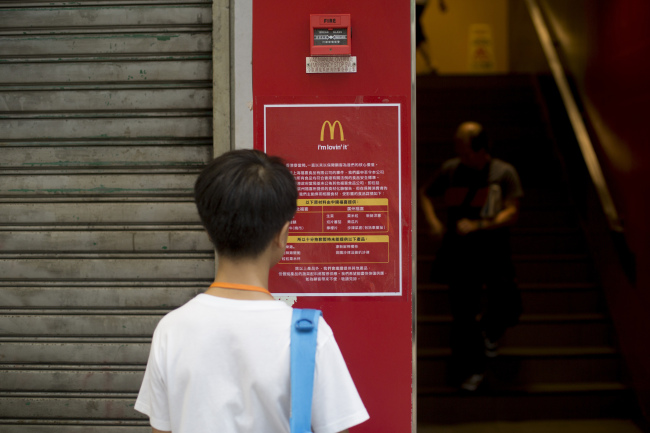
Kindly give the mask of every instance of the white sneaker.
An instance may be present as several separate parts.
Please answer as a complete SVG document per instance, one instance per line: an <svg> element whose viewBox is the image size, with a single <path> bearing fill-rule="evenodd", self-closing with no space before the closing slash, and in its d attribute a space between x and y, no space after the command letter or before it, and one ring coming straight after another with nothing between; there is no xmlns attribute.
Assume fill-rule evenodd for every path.
<svg viewBox="0 0 650 433"><path fill-rule="evenodd" d="M499 343L491 341L483 332L484 344L485 352L485 356L489 358L493 358L497 356L498 354L498 344Z"/></svg>
<svg viewBox="0 0 650 433"><path fill-rule="evenodd" d="M484 374L473 374L462 383L461 386L462 389L468 391L476 391L482 382L484 380L485 376Z"/></svg>

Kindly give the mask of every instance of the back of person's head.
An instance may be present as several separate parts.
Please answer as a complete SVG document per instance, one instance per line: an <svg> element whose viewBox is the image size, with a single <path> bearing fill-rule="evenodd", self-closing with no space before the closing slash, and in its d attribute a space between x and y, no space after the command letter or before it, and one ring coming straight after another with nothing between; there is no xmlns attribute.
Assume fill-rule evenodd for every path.
<svg viewBox="0 0 650 433"><path fill-rule="evenodd" d="M474 152L478 152L484 150L489 153L491 149L491 142L484 128L478 122L464 122L459 127L456 134L456 141L463 141L469 144L470 149Z"/></svg>
<svg viewBox="0 0 650 433"><path fill-rule="evenodd" d="M478 152L484 150L489 153L491 149L490 146L490 141L484 128L481 127L479 132L475 135L470 138L471 148L474 152Z"/></svg>
<svg viewBox="0 0 650 433"><path fill-rule="evenodd" d="M473 169L482 169L490 157L490 141L483 127L479 124L475 122L464 122L459 126L455 136L455 149L457 154L460 158L462 164Z"/></svg>
<svg viewBox="0 0 650 433"><path fill-rule="evenodd" d="M298 193L294 177L280 158L269 156L257 150L236 150L224 154L213 160L201 173L195 183L195 201L201 219L219 255L233 258L255 257L265 250L273 238L296 213Z"/></svg>

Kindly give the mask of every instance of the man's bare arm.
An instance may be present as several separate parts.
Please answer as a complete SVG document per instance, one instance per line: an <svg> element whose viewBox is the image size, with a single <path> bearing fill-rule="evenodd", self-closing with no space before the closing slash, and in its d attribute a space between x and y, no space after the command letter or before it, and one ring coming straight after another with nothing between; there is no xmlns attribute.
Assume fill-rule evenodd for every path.
<svg viewBox="0 0 650 433"><path fill-rule="evenodd" d="M434 206L432 200L427 196L425 192L425 188L421 188L419 192L419 196L421 205L425 218L429 225L432 233L435 236L441 236L444 232L444 227L442 223L437 216L435 212Z"/></svg>

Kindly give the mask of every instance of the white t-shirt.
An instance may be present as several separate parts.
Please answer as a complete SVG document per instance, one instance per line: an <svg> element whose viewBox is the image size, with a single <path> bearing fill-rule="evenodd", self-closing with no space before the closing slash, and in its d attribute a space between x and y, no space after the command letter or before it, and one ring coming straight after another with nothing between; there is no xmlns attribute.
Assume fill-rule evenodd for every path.
<svg viewBox="0 0 650 433"><path fill-rule="evenodd" d="M177 433L289 433L290 393L290 333L292 309L281 301L247 301L226 299L204 294L200 294L183 306L165 316L155 330L145 376L134 408L149 416L152 427ZM329 325L321 317L318 328L316 363L312 412L312 425L314 433L329 433L338 432L367 420L369 416L355 387Z"/></svg>

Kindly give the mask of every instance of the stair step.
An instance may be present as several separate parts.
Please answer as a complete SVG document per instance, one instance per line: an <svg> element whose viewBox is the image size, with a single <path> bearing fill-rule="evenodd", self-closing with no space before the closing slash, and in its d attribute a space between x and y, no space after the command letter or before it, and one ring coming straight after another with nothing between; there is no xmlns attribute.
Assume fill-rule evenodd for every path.
<svg viewBox="0 0 650 433"><path fill-rule="evenodd" d="M514 228L511 232L511 246L514 254L575 254L584 253L587 248L585 239L581 231L576 228L550 228L538 229Z"/></svg>
<svg viewBox="0 0 650 433"><path fill-rule="evenodd" d="M541 207L537 207L527 206L527 200L526 196L522 201L522 205L516 227L521 228L549 228L547 227L579 228L578 220L575 214L569 207L561 205L552 205Z"/></svg>
<svg viewBox="0 0 650 433"><path fill-rule="evenodd" d="M503 149L505 146L501 143L497 143L494 148L493 155L513 165L517 170L525 192L532 188L556 188L564 185L563 175L560 168L551 164L545 159L539 155L534 156L526 154L516 154ZM443 149L436 151L435 156L431 157L424 156L418 160L417 169L417 185L421 185L429 179L430 175L438 169L446 161L456 156L452 147L448 150Z"/></svg>
<svg viewBox="0 0 650 433"><path fill-rule="evenodd" d="M575 213L572 207L567 203L553 203L538 205L532 205L533 198L523 197L518 220L515 226L510 230L579 230L580 227ZM418 208L418 231L428 233L429 229L421 209ZM439 204L434 203L438 216L442 221L446 221L446 214Z"/></svg>
<svg viewBox="0 0 650 433"><path fill-rule="evenodd" d="M519 100L512 103L503 103L503 101L493 102L489 112L485 114L485 118L490 118L490 124L501 123L506 124L508 123L526 127L529 131L532 126L543 130L544 125L537 115L540 108L529 100ZM422 112L418 113L418 122L424 126L431 125L443 125L454 122L458 119L466 119L468 105L462 101L452 100L453 101L425 102L418 107ZM435 122L431 122L430 119L435 119Z"/></svg>
<svg viewBox="0 0 650 433"><path fill-rule="evenodd" d="M593 281L595 277L593 268L586 254L532 254L530 255L513 255L513 261L517 278L522 283L576 283ZM437 282L437 275L441 275L442 269L436 269L435 255L418 255L417 266L417 283Z"/></svg>
<svg viewBox="0 0 650 433"><path fill-rule="evenodd" d="M521 255L542 254L546 255L551 254L575 254L584 253L587 249L584 237L581 231L576 228L522 228L516 227L511 230L511 243L513 253ZM430 255L434 254L439 246L439 242L432 242L430 234L426 231L419 231L417 237L418 255Z"/></svg>
<svg viewBox="0 0 650 433"><path fill-rule="evenodd" d="M490 397L494 397L511 395L554 394L558 393L565 394L592 393L605 392L603 393L623 391L629 390L629 388L621 382L616 381L614 382L601 382L553 383L541 383L525 385L494 391L490 391ZM418 387L418 395L442 395L449 396L458 395L469 399L473 397L479 398L486 395L480 392L474 393L467 393L455 387L447 386L433 386L431 387Z"/></svg>
<svg viewBox="0 0 650 433"><path fill-rule="evenodd" d="M616 348L608 346L567 347L558 346L556 347L549 346L545 347L525 346L519 347L501 347L498 352L498 357L502 357L506 356L513 357L536 357L559 358L573 357L596 356L606 356L617 355L618 352ZM451 356L451 348L437 348L419 349L417 353L418 358L443 358Z"/></svg>
<svg viewBox="0 0 650 433"><path fill-rule="evenodd" d="M450 113L439 121L434 122L419 121L417 129L417 143L418 147L434 147L429 143L435 143L444 142L454 137L456 130L460 124L470 118L486 126L489 135L495 144L502 140L507 141L511 140L523 143L530 141L530 137L535 138L536 134L531 133L531 129L529 125L523 124L519 124L512 117L508 118L503 112L499 115L487 114L480 114L471 115L473 110L458 110L455 117L452 117L454 113ZM542 125L533 122L533 130L542 130ZM435 113L429 115L433 117Z"/></svg>
<svg viewBox="0 0 650 433"><path fill-rule="evenodd" d="M545 419L572 419L613 418L630 419L636 415L633 393L619 382L586 382L580 383L535 384L513 389L499 391L481 390L475 393L461 392L454 388L444 387L418 388L418 422L442 424L494 421L515 421Z"/></svg>
<svg viewBox="0 0 650 433"><path fill-rule="evenodd" d="M526 314L521 317L519 324L509 329L500 341L501 348L522 346L529 347L559 346L563 347L574 346L578 347L603 346L612 346L614 337L611 325L604 314L535 315ZM450 346L451 316L419 316L417 320L417 336L419 348L438 348Z"/></svg>
<svg viewBox="0 0 650 433"><path fill-rule="evenodd" d="M421 75L417 77L418 91L425 91L436 89L458 89L481 88L515 89L524 88L530 88L532 77L528 74L493 74L489 75L463 74L442 76L434 75Z"/></svg>
<svg viewBox="0 0 650 433"><path fill-rule="evenodd" d="M604 313L607 309L604 297L595 283L578 283L576 284L552 284L540 285L530 284L520 285L520 291L522 295L524 314L570 314L593 313ZM440 284L419 284L417 291L417 309L418 315L441 315L450 314L449 295L447 286Z"/></svg>
<svg viewBox="0 0 650 433"><path fill-rule="evenodd" d="M579 419L569 420L563 419L555 420L539 420L512 422L491 421L476 423L465 423L461 421L452 425L441 425L437 423L417 423L417 433L518 433L544 433L548 432L559 433L575 433L579 432L600 433L639 433L648 432L647 428L643 429L632 419L615 419L593 418L591 419Z"/></svg>
<svg viewBox="0 0 650 433"><path fill-rule="evenodd" d="M603 314L595 313L585 313L583 314L534 314L522 315L520 321L523 323L563 323L567 324L575 322L596 322L605 321L607 317ZM444 323L451 322L452 318L450 315L433 315L429 316L418 316L418 323Z"/></svg>
<svg viewBox="0 0 650 433"><path fill-rule="evenodd" d="M525 188L524 193L524 197L522 200L522 209L534 209L536 210L550 206L554 207L563 206L566 211L573 214L575 213L572 201L568 193L564 187L551 186L549 183L547 186L541 187L535 187ZM430 167L424 174L430 175L434 173Z"/></svg>
<svg viewBox="0 0 650 433"><path fill-rule="evenodd" d="M552 168L561 174L560 166L552 152L552 142L546 135L541 124L534 123L530 125L535 128L529 131L524 138L521 129L504 131L502 136L494 137L493 132L499 132L490 130L492 137L492 143L491 155L511 163L515 160L527 163L521 169L520 175L525 174L528 170L532 170L536 173L546 173ZM420 135L418 130L418 149L422 151L418 153L418 167L438 168L445 160L456 156L454 139L455 131L458 125L447 124L441 125L437 123L427 125L426 135ZM548 183L553 180L551 176L543 176ZM439 129L444 127L444 131Z"/></svg>
<svg viewBox="0 0 650 433"><path fill-rule="evenodd" d="M491 390L517 388L525 385L549 383L574 383L590 381L607 382L621 380L620 359L616 350L610 347L559 348L528 348L510 347L500 349L497 357L488 360L489 384ZM418 387L442 386L448 382L452 359L450 348L418 351Z"/></svg>

